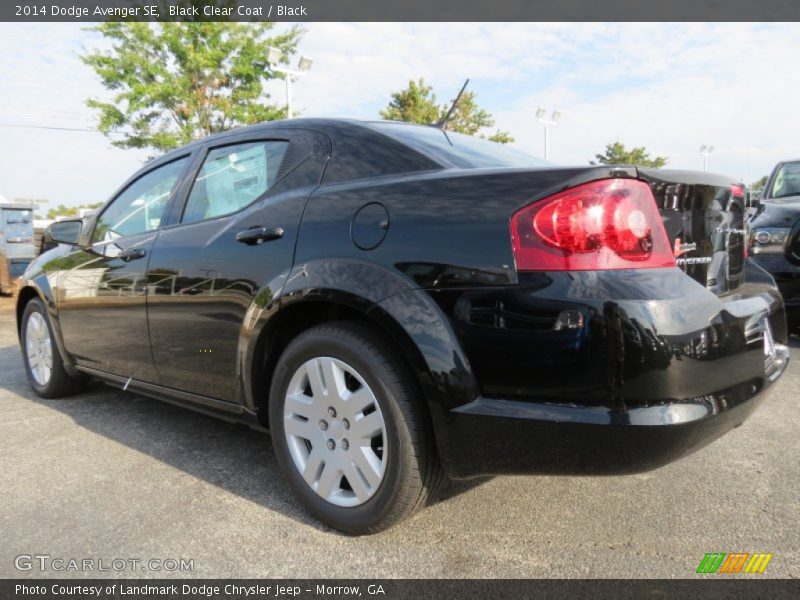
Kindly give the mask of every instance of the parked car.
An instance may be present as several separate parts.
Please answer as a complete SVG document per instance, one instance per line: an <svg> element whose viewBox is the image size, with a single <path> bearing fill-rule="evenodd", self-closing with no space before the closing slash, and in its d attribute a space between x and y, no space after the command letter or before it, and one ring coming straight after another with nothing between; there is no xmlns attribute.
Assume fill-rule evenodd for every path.
<svg viewBox="0 0 800 600"><path fill-rule="evenodd" d="M33 206L16 203L0 203L0 294L11 295L15 291L17 282L36 253L34 243L33 220Z"/></svg>
<svg viewBox="0 0 800 600"><path fill-rule="evenodd" d="M321 521L350 534L373 533L397 523L426 503L443 475L458 479L505 473L628 473L652 469L696 450L744 421L787 365L785 310L771 277L745 258L743 195L730 178L703 173L602 166L557 167L498 144L429 127L386 122L302 119L260 125L213 136L156 158L122 185L97 216L52 224L49 235L62 245L37 258L27 271L17 307L20 340L30 384L43 397L54 398L78 391L85 377L270 430L276 459L300 502Z"/></svg>
<svg viewBox="0 0 800 600"><path fill-rule="evenodd" d="M753 260L773 276L784 298L790 330L797 330L800 326L800 159L778 163L771 174L761 196L756 203L756 212L750 220L750 250Z"/></svg>

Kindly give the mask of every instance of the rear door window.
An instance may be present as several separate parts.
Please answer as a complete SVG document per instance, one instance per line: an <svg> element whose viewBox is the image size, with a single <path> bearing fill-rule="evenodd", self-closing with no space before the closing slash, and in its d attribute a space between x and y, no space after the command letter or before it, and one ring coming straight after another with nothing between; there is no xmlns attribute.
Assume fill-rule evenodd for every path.
<svg viewBox="0 0 800 600"><path fill-rule="evenodd" d="M267 192L274 183L289 143L285 141L258 141L221 147L210 150L196 178L185 207L182 222L186 223L209 219L233 213L245 208Z"/></svg>

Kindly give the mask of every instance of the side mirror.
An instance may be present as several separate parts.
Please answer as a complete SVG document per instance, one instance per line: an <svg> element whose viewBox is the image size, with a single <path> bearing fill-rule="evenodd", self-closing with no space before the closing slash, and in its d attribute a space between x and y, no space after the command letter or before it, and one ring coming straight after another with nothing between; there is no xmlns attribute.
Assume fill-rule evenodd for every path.
<svg viewBox="0 0 800 600"><path fill-rule="evenodd" d="M79 243L83 222L81 219L72 219L54 222L48 227L47 234L53 242L71 245L78 245Z"/></svg>

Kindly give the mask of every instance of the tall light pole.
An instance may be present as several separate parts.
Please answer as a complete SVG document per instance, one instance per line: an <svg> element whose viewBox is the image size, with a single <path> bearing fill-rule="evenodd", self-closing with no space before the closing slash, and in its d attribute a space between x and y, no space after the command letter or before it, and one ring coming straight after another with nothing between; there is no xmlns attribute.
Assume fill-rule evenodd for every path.
<svg viewBox="0 0 800 600"><path fill-rule="evenodd" d="M269 47L267 58L272 70L285 74L286 96L287 118L293 118L292 103L291 84L297 81L301 75L309 70L313 63L312 59L301 55L296 68L292 69L278 65L283 57L283 53L275 47Z"/></svg>
<svg viewBox="0 0 800 600"><path fill-rule="evenodd" d="M703 171L708 171L708 160L710 155L714 150L713 146L703 144L700 148L700 151L703 157Z"/></svg>
<svg viewBox="0 0 800 600"><path fill-rule="evenodd" d="M546 117L547 109L539 107L536 112L537 121L544 125L544 158L549 161L549 127L557 124L563 114L557 110L553 111L549 119Z"/></svg>

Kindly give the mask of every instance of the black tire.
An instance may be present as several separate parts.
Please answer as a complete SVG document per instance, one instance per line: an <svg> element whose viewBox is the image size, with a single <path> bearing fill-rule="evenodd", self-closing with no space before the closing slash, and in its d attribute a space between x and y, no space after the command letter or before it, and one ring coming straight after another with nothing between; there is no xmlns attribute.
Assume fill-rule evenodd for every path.
<svg viewBox="0 0 800 600"><path fill-rule="evenodd" d="M269 411L271 435L278 463L293 491L307 510L322 522L349 535L373 534L399 523L424 505L437 488L442 477L428 414L414 377L387 344L369 328L357 322L337 322L312 327L293 340L281 355L272 378ZM351 365L362 376L373 392L385 422L388 449L384 476L373 496L361 505L350 507L337 506L321 497L307 484L293 461L285 436L283 416L287 390L293 375L307 361L320 357L331 357Z"/></svg>
<svg viewBox="0 0 800 600"><path fill-rule="evenodd" d="M52 325L42 301L37 297L28 302L25 308L21 322L20 338L23 358L29 382L36 393L41 397L51 399L72 395L83 389L84 380L71 377L64 368L62 359L54 340ZM27 325L29 320L34 313L40 314L48 330L52 357L52 367L49 379L43 384L36 381L29 363L27 349Z"/></svg>

